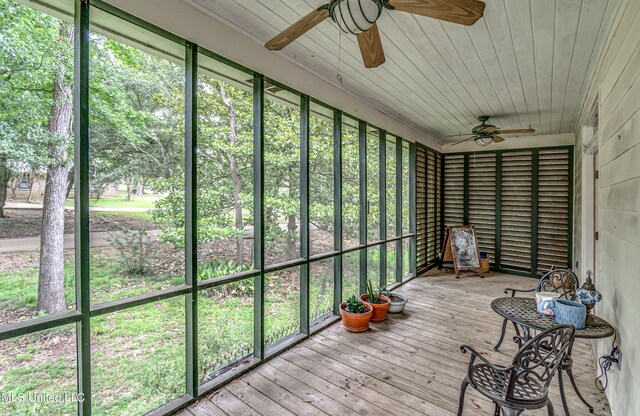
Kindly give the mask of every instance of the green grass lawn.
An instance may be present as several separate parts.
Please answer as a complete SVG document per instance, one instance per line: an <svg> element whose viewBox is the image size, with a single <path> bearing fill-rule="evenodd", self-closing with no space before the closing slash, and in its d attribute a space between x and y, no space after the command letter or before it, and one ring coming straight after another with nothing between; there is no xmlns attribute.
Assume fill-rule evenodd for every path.
<svg viewBox="0 0 640 416"><path fill-rule="evenodd" d="M150 209L155 207L155 201L160 198L157 197L147 196L136 197L128 201L126 199L126 194L118 194L117 196L113 197L98 199L100 200L90 199L89 206L92 207L119 208L125 209L126 208L141 208ZM67 199L65 203L66 207L74 207L74 199Z"/></svg>
<svg viewBox="0 0 640 416"><path fill-rule="evenodd" d="M93 411L94 415L131 415L145 413L181 395L184 390L185 368L185 297L178 297L90 319L91 331ZM68 326L0 342L0 392L5 393L27 393L75 394L76 376L75 326ZM213 371L251 351L253 347L253 285L251 279L203 291L199 294L198 315L199 349L199 375L201 380ZM91 266L91 292L93 302L104 302L183 283L184 277L169 274L154 276L127 276L119 270L117 258L93 250ZM267 296L265 301L266 335L286 331L299 323L299 298L298 287L285 282L287 275L283 272L269 277ZM32 311L36 308L38 269L29 269L11 273L0 273L0 312L10 309ZM331 263L327 262L326 267L318 267L312 271L311 297L312 317L330 309L333 296ZM0 401L0 414L75 414L76 403L33 403ZM69 306L74 304L74 265L71 261L65 263L65 295Z"/></svg>
<svg viewBox="0 0 640 416"><path fill-rule="evenodd" d="M121 219L135 219L145 221L152 222L152 216L150 212L113 212L101 211L91 212L91 217L96 217L96 216L108 219L116 220Z"/></svg>

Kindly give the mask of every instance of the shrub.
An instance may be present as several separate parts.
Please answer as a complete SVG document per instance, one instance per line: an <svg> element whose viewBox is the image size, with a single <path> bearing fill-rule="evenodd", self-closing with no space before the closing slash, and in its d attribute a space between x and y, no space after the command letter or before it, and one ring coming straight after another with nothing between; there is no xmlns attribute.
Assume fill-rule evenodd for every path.
<svg viewBox="0 0 640 416"><path fill-rule="evenodd" d="M221 260L215 258L199 264L198 272L199 280L205 280L237 273L249 269L249 266L239 266L232 260Z"/></svg>
<svg viewBox="0 0 640 416"><path fill-rule="evenodd" d="M155 248L146 229L142 228L138 230L133 230L123 229L117 232L108 234L106 239L117 250L121 264L122 271L127 274L134 275L141 275L146 273L149 269L147 262L148 258L155 255Z"/></svg>
<svg viewBox="0 0 640 416"><path fill-rule="evenodd" d="M218 277L230 275L251 269L250 265L239 266L232 260L217 259L213 258L198 265L198 276L199 280L206 280ZM217 287L214 292L219 296L234 295L243 295L252 293L253 289L253 279L244 279L239 281L228 283Z"/></svg>

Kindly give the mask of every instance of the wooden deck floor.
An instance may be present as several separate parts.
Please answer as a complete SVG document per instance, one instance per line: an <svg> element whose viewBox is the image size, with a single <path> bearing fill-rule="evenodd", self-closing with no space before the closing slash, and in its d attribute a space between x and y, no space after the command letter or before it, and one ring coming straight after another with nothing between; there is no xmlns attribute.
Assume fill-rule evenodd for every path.
<svg viewBox="0 0 640 416"><path fill-rule="evenodd" d="M473 276L456 279L450 274L433 273L429 276L414 279L398 290L410 298L404 314L391 316L386 322L372 325L372 330L362 334L350 334L338 322L181 412L181 416L242 415L388 415L427 415L440 416L456 414L460 384L465 375L469 355L460 353L459 344L467 343L486 353L485 357L497 363L508 364L517 348L511 340L514 332L508 332L500 352L494 352L492 348L499 334L501 319L490 309L490 300L503 294L503 287L531 288L536 281L526 278L492 273L484 279ZM594 386L595 369L591 349L587 341L577 340L574 349L574 371L583 394L595 407L595 415L610 415L607 399ZM465 415L493 415L493 407L490 401L480 396L470 386L466 397ZM572 415L589 415L588 411L567 383L567 396ZM551 395L557 414L563 415L557 384L554 379ZM533 415L546 415L546 411L524 412Z"/></svg>

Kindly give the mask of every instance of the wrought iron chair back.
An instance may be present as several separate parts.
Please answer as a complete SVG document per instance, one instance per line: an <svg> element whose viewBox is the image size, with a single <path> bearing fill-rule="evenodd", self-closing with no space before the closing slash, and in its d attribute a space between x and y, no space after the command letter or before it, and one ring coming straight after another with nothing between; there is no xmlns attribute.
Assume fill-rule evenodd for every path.
<svg viewBox="0 0 640 416"><path fill-rule="evenodd" d="M571 325L561 325L542 332L524 344L517 353L512 363L512 372L506 396L506 401L513 400L516 387L522 387L518 390L523 391L532 380L539 382L546 391L554 375L568 351L574 339L575 333L575 327Z"/></svg>
<svg viewBox="0 0 640 416"><path fill-rule="evenodd" d="M560 325L544 331L524 344L515 355L511 365L503 366L494 364L469 345L462 345L460 349L462 353L471 352L466 376L462 383L459 402L458 416L463 414L465 393L468 385L472 385L478 392L494 401L496 408L495 414L518 415L524 410L547 407L549 416L554 416L553 406L548 396L548 388L556 372L560 367L565 356L569 353L575 334L575 327L568 325Z"/></svg>
<svg viewBox="0 0 640 416"><path fill-rule="evenodd" d="M561 298L569 300L575 300L576 296L576 292L579 287L579 282L578 278L571 270L565 269L556 269L548 272L541 278L536 289L536 292L554 292L559 294Z"/></svg>

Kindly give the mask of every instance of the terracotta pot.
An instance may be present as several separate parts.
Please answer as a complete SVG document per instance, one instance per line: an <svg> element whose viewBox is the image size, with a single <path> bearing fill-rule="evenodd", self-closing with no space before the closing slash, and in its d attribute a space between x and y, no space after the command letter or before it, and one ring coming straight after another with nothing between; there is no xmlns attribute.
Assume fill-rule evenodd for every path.
<svg viewBox="0 0 640 416"><path fill-rule="evenodd" d="M342 322L345 329L351 332L362 332L366 331L369 327L369 323L373 313L373 308L365 303L366 312L362 313L355 313L349 312L345 310L346 302L343 302L340 306L340 313L342 318Z"/></svg>
<svg viewBox="0 0 640 416"><path fill-rule="evenodd" d="M360 300L367 305L370 305L373 309L373 314L370 322L380 322L386 319L388 310L391 304L391 300L387 297L382 295L379 297L385 302L381 304L375 304L367 302L369 298L367 294L363 294L360 296Z"/></svg>
<svg viewBox="0 0 640 416"><path fill-rule="evenodd" d="M401 295L397 293L391 293L391 304L388 313L402 313L405 306L407 302L407 297L403 295ZM394 300L394 296L395 298L397 300Z"/></svg>

